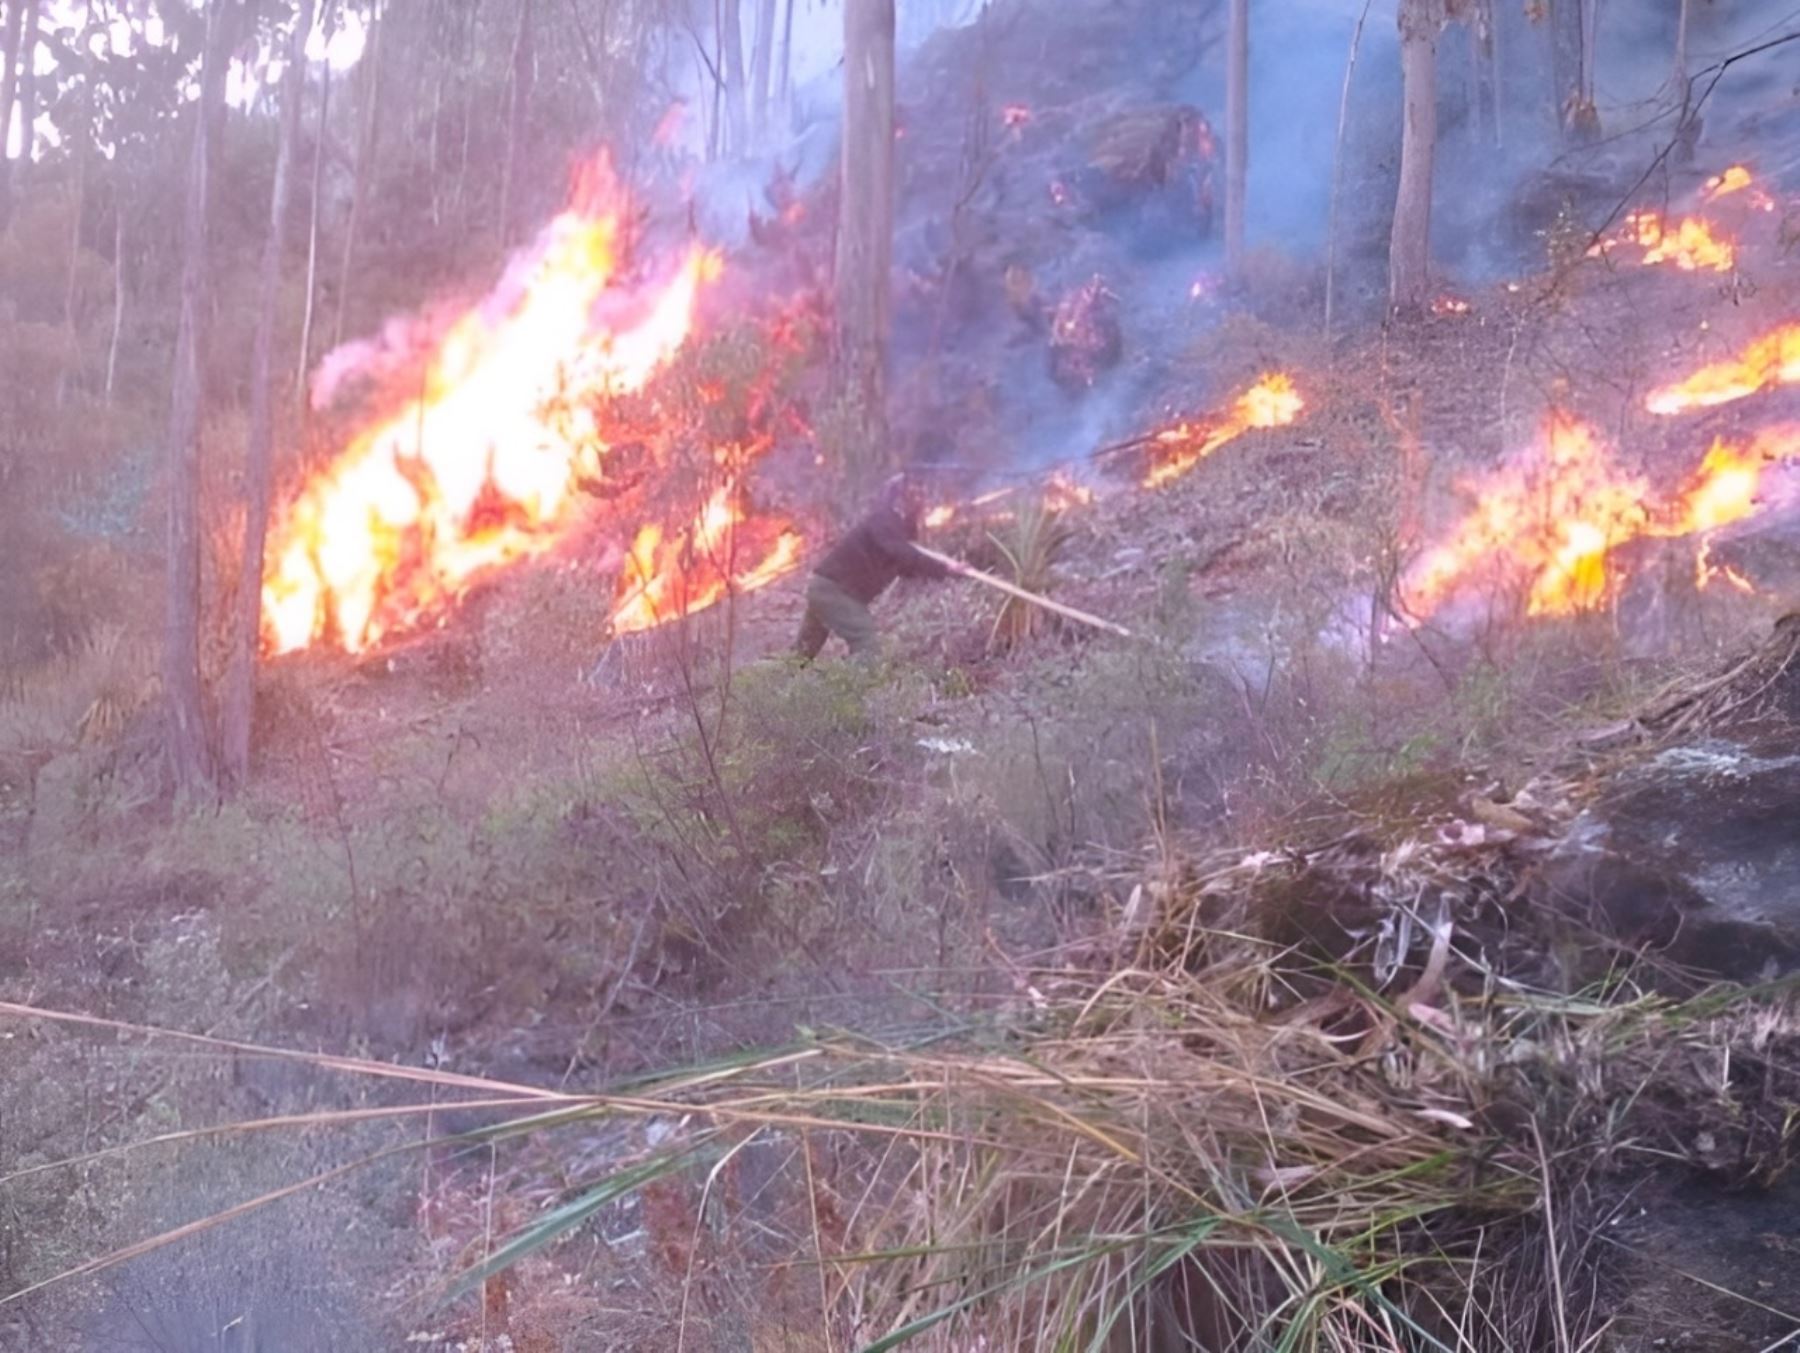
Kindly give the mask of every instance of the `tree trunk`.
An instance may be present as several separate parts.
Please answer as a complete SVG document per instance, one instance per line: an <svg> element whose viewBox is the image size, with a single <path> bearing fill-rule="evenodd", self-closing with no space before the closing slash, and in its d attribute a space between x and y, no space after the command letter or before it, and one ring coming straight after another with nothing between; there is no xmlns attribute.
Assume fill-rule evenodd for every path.
<svg viewBox="0 0 1800 1353"><path fill-rule="evenodd" d="M786 0L784 12L782 48L782 60L779 84L779 102L784 114L791 122L791 99L794 15L796 0Z"/></svg>
<svg viewBox="0 0 1800 1353"><path fill-rule="evenodd" d="M21 176L29 172L35 136L36 92L35 52L39 36L39 0L16 0L24 5L21 28L15 52L18 71L16 78L16 98L7 100L9 109L15 104L20 131L20 143L17 168L8 157L3 189L0 193L0 230L8 223L17 198ZM10 118L7 123L4 149L10 152Z"/></svg>
<svg viewBox="0 0 1800 1353"><path fill-rule="evenodd" d="M69 346L70 362L59 371L55 394L55 404L60 409L64 405L69 377L75 366L79 365L79 346L76 313L82 226L86 203L87 158L84 145L78 144L71 149L75 160L74 202L72 207L68 262L65 278L64 313L65 330Z"/></svg>
<svg viewBox="0 0 1800 1353"><path fill-rule="evenodd" d="M1365 0L1351 36L1341 94L1339 115L1336 131L1328 214L1323 325L1326 336L1330 336L1334 314L1335 282L1339 211L1351 88L1362 35L1372 0Z"/></svg>
<svg viewBox="0 0 1800 1353"><path fill-rule="evenodd" d="M10 146L10 129L18 92L21 48L26 11L36 0L9 0L6 6L4 41L5 73L0 85L0 230L10 218L12 161Z"/></svg>
<svg viewBox="0 0 1800 1353"><path fill-rule="evenodd" d="M503 247L510 245L512 206L517 170L517 160L531 91L534 63L531 0L522 0L512 56L512 69L509 83L510 95L500 201L500 239Z"/></svg>
<svg viewBox="0 0 1800 1353"><path fill-rule="evenodd" d="M717 0L716 18L720 28L722 73L727 114L725 128L730 141L725 150L727 155L742 156L748 152L745 99L746 81L740 0Z"/></svg>
<svg viewBox="0 0 1800 1353"><path fill-rule="evenodd" d="M856 424L845 467L851 489L865 492L888 457L885 397L885 367L890 305L895 159L895 0L845 0L845 92L841 157L840 215L835 260L837 327L836 375L839 390Z"/></svg>
<svg viewBox="0 0 1800 1353"><path fill-rule="evenodd" d="M309 408L307 379L311 364L312 334L316 307L323 172L329 129L329 103L332 81L330 65L326 63L322 78L317 132L311 176L305 297L295 380L296 399L303 421Z"/></svg>
<svg viewBox="0 0 1800 1353"><path fill-rule="evenodd" d="M1414 312L1424 305L1429 287L1431 202L1436 141L1436 43L1444 21L1443 0L1400 0L1399 21L1403 90L1403 133L1399 184L1390 245L1390 304L1395 311Z"/></svg>
<svg viewBox="0 0 1800 1353"><path fill-rule="evenodd" d="M214 108L223 99L225 52L219 41L225 0L207 0L205 49L202 65L200 101L196 109L186 195L180 302L167 441L169 454L165 624L162 671L166 721L165 746L170 782L176 795L186 797L210 788L214 775L206 724L199 655L201 560L198 445L203 304L207 262L207 210L210 126Z"/></svg>
<svg viewBox="0 0 1800 1353"><path fill-rule="evenodd" d="M384 8L379 2L373 10L370 22L366 105L363 109L355 167L351 203L340 262L338 293L332 340L334 347L342 342L352 263L362 210L373 174L378 137L383 52Z"/></svg>
<svg viewBox="0 0 1800 1353"><path fill-rule="evenodd" d="M1552 50L1552 69L1558 107L1559 124L1566 138L1578 142L1592 140L1598 131L1597 112L1592 105L1590 61L1587 40L1590 0L1549 0Z"/></svg>
<svg viewBox="0 0 1800 1353"><path fill-rule="evenodd" d="M126 298L125 239L126 206L124 185L122 181L115 190L115 288L113 324L109 343L104 394L107 407L112 407L118 358L122 335Z"/></svg>
<svg viewBox="0 0 1800 1353"><path fill-rule="evenodd" d="M271 199L269 227L260 264L257 327L254 342L250 413L244 485L245 520L222 716L223 771L227 783L240 787L248 782L257 657L260 636L261 592L272 474L273 347L292 163L305 84L305 49L312 21L312 0L300 0L282 84L279 134Z"/></svg>
<svg viewBox="0 0 1800 1353"><path fill-rule="evenodd" d="M1598 0L1580 0L1579 14L1581 38L1579 76L1583 107L1595 117L1597 130L1596 60L1598 13Z"/></svg>
<svg viewBox="0 0 1800 1353"><path fill-rule="evenodd" d="M751 84L752 112L752 133L755 144L759 148L767 145L772 126L771 96L774 46L776 39L776 0L758 0L754 41Z"/></svg>
<svg viewBox="0 0 1800 1353"><path fill-rule="evenodd" d="M1688 42L1691 12L1691 0L1680 0L1674 58L1673 79L1684 111L1688 100Z"/></svg>
<svg viewBox="0 0 1800 1353"><path fill-rule="evenodd" d="M1228 274L1235 279L1241 278L1244 257L1248 135L1247 122L1247 94L1249 54L1249 0L1230 0L1226 82L1226 138L1225 247Z"/></svg>

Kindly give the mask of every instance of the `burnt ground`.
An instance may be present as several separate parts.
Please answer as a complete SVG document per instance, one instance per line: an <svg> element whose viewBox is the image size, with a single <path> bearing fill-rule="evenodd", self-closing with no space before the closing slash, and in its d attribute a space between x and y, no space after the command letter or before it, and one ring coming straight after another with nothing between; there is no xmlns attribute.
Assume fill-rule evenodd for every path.
<svg viewBox="0 0 1800 1353"><path fill-rule="evenodd" d="M1506 606L1397 634L1381 613L1404 547L1455 520L1462 481L1527 442L1553 401L1590 418L1653 483L1678 484L1712 440L1800 416L1800 393L1775 391L1682 420L1641 414L1642 392L1800 314L1800 265L1769 223L1736 278L1587 263L1553 287L1544 272L1465 289L1471 313L1319 335L1309 274L1192 309L1134 312L1117 376L1085 398L1051 386L1035 339L1015 343L1002 278L1018 239L968 250L971 314L997 314L983 341L943 359L969 384L1003 345L1044 428L1138 428L1172 410L1210 406L1270 367L1292 370L1309 406L1293 428L1247 434L1163 492L1087 466L1100 498L1071 512L1055 595L1133 627L1134 644L1062 630L990 653L993 601L968 585L903 590L882 604L893 660L872 679L831 660L802 676L782 663L802 602L791 578L688 625L608 647L600 638L610 586L588 566L541 566L494 583L436 631L357 662L315 655L276 664L267 681L271 732L253 794L222 813L169 822L128 757L90 747L13 776L5 816L12 929L0 950L0 997L117 1020L555 1086L592 1084L790 1038L796 1026L896 1030L1017 1006L1026 965L1103 921L1109 901L1062 885L1063 867L1094 854L1136 859L1156 832L1203 844L1277 841L1359 784L1418 769L1513 785L1671 680L1743 647L1800 602L1787 473L1771 471L1771 510L1718 538L1718 554L1757 580L1760 596L1693 592L1691 547L1649 545L1631 557L1620 605L1606 616L1525 624ZM0 1311L0 1348L239 1348L396 1348L408 1332L473 1337L472 1317L429 1304L440 1280L593 1162L625 1158L643 1145L623 1129L546 1149L469 1157L404 1156L148 1260ZM0 1174L201 1124L414 1102L419 1091L233 1053L13 1022L0 1029ZM424 1133L418 1121L160 1147L6 1185L0 1276L9 1291L118 1245ZM1761 1348L1793 1327L1719 1288L1783 1309L1800 1222L1791 1188L1732 1194L1677 1173L1621 1231L1632 1298L1620 1308L1616 1347ZM523 1269L496 1321L520 1347L669 1347L678 1274L653 1206L604 1219L565 1253ZM720 1344L803 1347L808 1294L780 1291L750 1310L726 1290L710 1308ZM1017 466L986 443L995 415L961 425L959 452L988 468ZM941 543L992 562L984 526L962 523ZM1029 89L1040 131L1079 90ZM1771 877L1792 865L1770 841L1790 824L1777 814L1759 835ZM739 728L710 767L698 733ZM796 755L798 770L774 775L768 746Z"/></svg>

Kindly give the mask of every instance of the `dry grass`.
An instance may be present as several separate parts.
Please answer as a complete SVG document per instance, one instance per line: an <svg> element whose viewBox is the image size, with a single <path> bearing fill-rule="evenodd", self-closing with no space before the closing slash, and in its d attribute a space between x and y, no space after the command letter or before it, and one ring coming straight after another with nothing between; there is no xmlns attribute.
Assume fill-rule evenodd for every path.
<svg viewBox="0 0 1800 1353"><path fill-rule="evenodd" d="M15 678L0 694L0 753L56 750L112 741L155 697L158 689L153 646L118 625L97 625L69 652Z"/></svg>
<svg viewBox="0 0 1800 1353"><path fill-rule="evenodd" d="M348 1059L306 1059L358 1076L429 1083L440 1112L447 1094L484 1100L501 1121L452 1139L463 1148L529 1138L569 1162L601 1124L638 1120L643 1143L560 1185L544 1207L472 1249L435 1295L470 1293L525 1259L539 1261L613 1209L662 1207L684 1177L692 1231L672 1275L683 1294L672 1339L705 1348L723 1271L695 1257L735 1228L762 1233L762 1262L727 1269L743 1303L781 1274L811 1290L832 1348L1488 1350L1596 1348L1609 1322L1605 1226L1639 1179L1678 1160L1741 1184L1768 1181L1787 1167L1800 1132L1800 1015L1791 986L1662 998L1619 978L1561 994L1524 975L1549 939L1492 928L1529 841L1493 828L1483 840L1435 829L1268 855L1197 862L1163 853L1147 867L1097 880L1121 901L1104 944L1014 976L1018 1000L997 1018L900 1040L818 1035L793 1048L685 1069L598 1094L560 1094ZM801 1222L775 1233L730 1182L740 1157L769 1145L785 1163L761 1194L787 1193ZM1322 953L1319 934L1281 941L1295 899L1324 908L1335 890L1363 899L1360 915L1330 914L1345 942ZM229 1126L232 1134L330 1124L350 1115L316 1115ZM189 1228L105 1257L83 1273L182 1238ZM396 1118L426 1113L423 1103L381 1111Z"/></svg>

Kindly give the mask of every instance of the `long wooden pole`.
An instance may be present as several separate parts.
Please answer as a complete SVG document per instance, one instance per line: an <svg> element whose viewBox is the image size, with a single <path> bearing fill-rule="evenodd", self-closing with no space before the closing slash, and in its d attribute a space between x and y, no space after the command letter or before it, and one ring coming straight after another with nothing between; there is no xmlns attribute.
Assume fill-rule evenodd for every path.
<svg viewBox="0 0 1800 1353"><path fill-rule="evenodd" d="M959 576L966 577L1026 602L1046 609L1081 624L1131 638L1131 631L1113 622L1055 601L1012 584L990 574L975 569L950 556L914 542L913 548L925 556L951 569Z"/></svg>

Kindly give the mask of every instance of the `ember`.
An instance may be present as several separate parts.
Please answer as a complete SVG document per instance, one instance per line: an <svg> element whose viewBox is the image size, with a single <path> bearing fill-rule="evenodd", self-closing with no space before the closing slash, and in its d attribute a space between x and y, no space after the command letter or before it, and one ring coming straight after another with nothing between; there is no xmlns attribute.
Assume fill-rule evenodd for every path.
<svg viewBox="0 0 1800 1353"><path fill-rule="evenodd" d="M597 409L608 397L639 390L684 345L697 293L719 270L718 256L696 247L656 293L636 299L612 292L620 235L619 199L604 161L580 176L571 206L553 220L489 298L454 322L425 362L419 395L356 435L335 461L312 478L273 532L263 598L266 640L275 653L296 650L329 637L352 652L444 611L488 568L541 554L561 540L582 513L582 484L603 477L608 442ZM611 317L629 305L636 318L613 326L595 317L603 295Z"/></svg>
<svg viewBox="0 0 1800 1353"><path fill-rule="evenodd" d="M1800 456L1800 430L1782 429L1760 435L1746 448L1717 440L1677 492L1657 504L1644 477L1621 470L1593 427L1559 410L1550 415L1543 438L1526 455L1469 487L1477 504L1447 539L1425 553L1409 571L1403 589L1411 614L1426 618L1455 596L1482 584L1520 590L1530 616L1566 616L1599 609L1615 597L1620 575L1613 555L1633 540L1698 538L1703 557L1713 532L1754 515L1762 506L1758 496L1762 473L1770 463ZM1704 583L1712 577L1703 559L1698 576Z"/></svg>
<svg viewBox="0 0 1800 1353"><path fill-rule="evenodd" d="M1264 429L1292 424L1306 406L1288 374L1278 372L1265 375L1224 411L1191 422L1187 420L1155 434L1151 441L1151 464L1144 480L1145 487L1158 487L1180 477L1201 460L1251 429Z"/></svg>
<svg viewBox="0 0 1800 1353"><path fill-rule="evenodd" d="M1469 314L1472 310L1472 303L1464 298L1449 294L1439 296L1433 300L1431 307L1433 313L1440 316L1463 315Z"/></svg>
<svg viewBox="0 0 1800 1353"><path fill-rule="evenodd" d="M1053 378L1066 388L1085 389L1092 386L1102 372L1117 364L1122 354L1123 339L1117 313L1117 298L1097 275L1065 297L1057 307L1052 320L1050 339L1050 365Z"/></svg>
<svg viewBox="0 0 1800 1353"><path fill-rule="evenodd" d="M1656 389L1646 398L1646 407L1652 413L1667 416L1733 402L1773 386L1800 383L1800 322L1784 325L1750 343L1738 357L1705 366L1683 381Z"/></svg>

